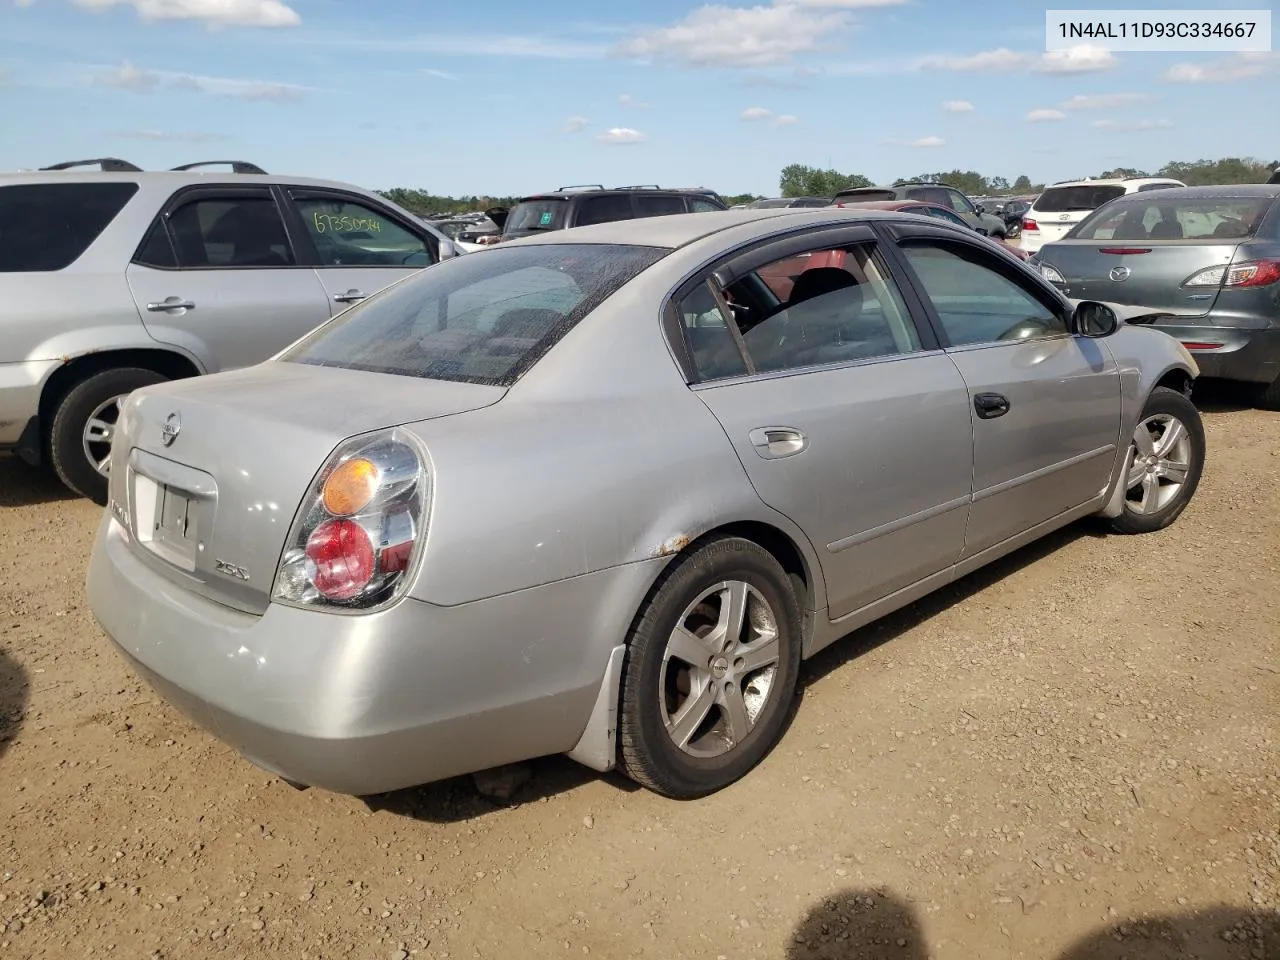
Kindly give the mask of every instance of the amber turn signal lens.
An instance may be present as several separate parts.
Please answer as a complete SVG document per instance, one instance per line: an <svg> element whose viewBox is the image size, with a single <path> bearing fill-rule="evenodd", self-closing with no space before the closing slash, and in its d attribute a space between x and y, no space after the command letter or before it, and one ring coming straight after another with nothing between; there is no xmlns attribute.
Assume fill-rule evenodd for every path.
<svg viewBox="0 0 1280 960"><path fill-rule="evenodd" d="M322 501L326 510L333 516L351 516L366 507L373 498L378 486L379 474L377 466L366 458L354 458L343 463L329 475L323 486Z"/></svg>

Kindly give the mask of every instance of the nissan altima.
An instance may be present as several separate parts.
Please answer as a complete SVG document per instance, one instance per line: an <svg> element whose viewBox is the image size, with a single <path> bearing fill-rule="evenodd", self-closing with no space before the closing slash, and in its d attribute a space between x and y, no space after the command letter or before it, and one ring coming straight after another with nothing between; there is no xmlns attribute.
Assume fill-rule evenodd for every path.
<svg viewBox="0 0 1280 960"><path fill-rule="evenodd" d="M1204 430L1188 395L1198 369L1186 349L1169 335L1125 323L1107 303L1069 301L1042 277L967 228L881 211L791 208L678 215L546 233L432 267L341 313L264 365L136 390L123 404L112 455L109 495L87 575L92 611L128 662L168 700L254 763L292 782L363 796L559 752L601 772L616 767L652 790L680 799L706 795L744 777L780 739L804 659L857 628L1079 518L1102 514L1121 533L1155 532L1173 522L1194 495L1205 457Z"/></svg>

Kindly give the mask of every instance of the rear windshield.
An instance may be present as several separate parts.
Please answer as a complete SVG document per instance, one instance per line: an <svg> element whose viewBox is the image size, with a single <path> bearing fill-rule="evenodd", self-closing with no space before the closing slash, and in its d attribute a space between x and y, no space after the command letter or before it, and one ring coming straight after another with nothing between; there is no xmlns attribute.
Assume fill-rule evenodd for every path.
<svg viewBox="0 0 1280 960"><path fill-rule="evenodd" d="M1237 241L1254 235L1273 201L1269 198L1237 198L1227 197L1172 199L1157 191L1136 195L1097 211L1080 223L1067 238L1083 240L1199 240L1203 241L1224 240Z"/></svg>
<svg viewBox="0 0 1280 960"><path fill-rule="evenodd" d="M1079 185L1046 189L1035 203L1036 211L1054 213L1092 210L1111 200L1125 195L1125 187L1117 185Z"/></svg>
<svg viewBox="0 0 1280 960"><path fill-rule="evenodd" d="M282 355L281 360L408 376L502 386L510 385L603 300L670 251L665 248L629 245L541 244L532 246L496 247L483 253L445 260L378 294L322 326Z"/></svg>
<svg viewBox="0 0 1280 960"><path fill-rule="evenodd" d="M836 194L835 200L878 201L892 200L896 198L894 190L876 189L859 189L851 191L842 191Z"/></svg>
<svg viewBox="0 0 1280 960"><path fill-rule="evenodd" d="M511 208L503 231L506 236L526 234L541 230L556 230L564 227L568 204L566 198L544 198L522 201Z"/></svg>
<svg viewBox="0 0 1280 960"><path fill-rule="evenodd" d="M137 183L117 182L25 184L0 187L0 272L49 272L64 269L81 256L138 190Z"/></svg>

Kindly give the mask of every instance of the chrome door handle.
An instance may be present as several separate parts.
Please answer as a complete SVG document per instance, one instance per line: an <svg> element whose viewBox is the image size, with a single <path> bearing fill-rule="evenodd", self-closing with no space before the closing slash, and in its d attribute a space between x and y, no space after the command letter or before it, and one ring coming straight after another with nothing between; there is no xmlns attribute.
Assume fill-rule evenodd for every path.
<svg viewBox="0 0 1280 960"><path fill-rule="evenodd" d="M177 297L170 297L160 302L151 302L146 305L146 309L151 312L160 312L179 309L193 309L197 306L194 302L187 300L182 300Z"/></svg>
<svg viewBox="0 0 1280 960"><path fill-rule="evenodd" d="M350 303L365 299L367 295L355 288L352 288L341 294L336 294L333 298L335 302L342 303Z"/></svg>
<svg viewBox="0 0 1280 960"><path fill-rule="evenodd" d="M808 439L799 429L788 427L760 427L749 432L749 439L758 455L765 459L776 459L796 455L807 449Z"/></svg>

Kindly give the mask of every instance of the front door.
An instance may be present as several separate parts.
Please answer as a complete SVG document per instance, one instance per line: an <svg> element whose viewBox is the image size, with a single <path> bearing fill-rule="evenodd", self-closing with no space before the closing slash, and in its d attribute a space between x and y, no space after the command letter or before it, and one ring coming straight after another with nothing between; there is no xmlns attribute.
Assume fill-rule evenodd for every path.
<svg viewBox="0 0 1280 960"><path fill-rule="evenodd" d="M965 543L966 558L1103 495L1109 483L1116 460L1120 427L1120 379L1116 363L1101 342L1073 335L1062 304L1016 265L970 241L937 236L904 237L898 248L950 357L966 382L973 425L973 501Z"/></svg>
<svg viewBox="0 0 1280 960"><path fill-rule="evenodd" d="M285 192L296 222L300 223L302 237L314 247L304 257L315 264L316 273L325 289L331 314L336 314L398 280L438 261L438 252L434 240L426 230L414 228L389 209L378 207L367 199L333 190L291 187Z"/></svg>
<svg viewBox="0 0 1280 960"><path fill-rule="evenodd" d="M972 447L967 388L953 364L914 323L879 256L870 230L862 227L827 235L809 248L797 247L797 238L746 254L701 285L681 301L685 332L700 380L693 389L721 423L760 498L803 530L821 558L831 619L837 619L954 564L960 556L969 503Z"/></svg>
<svg viewBox="0 0 1280 960"><path fill-rule="evenodd" d="M263 362L330 317L324 290L311 267L299 265L275 199L268 187L200 187L177 194L154 223L125 274L146 331L158 342L173 345L197 358L209 374Z"/></svg>

